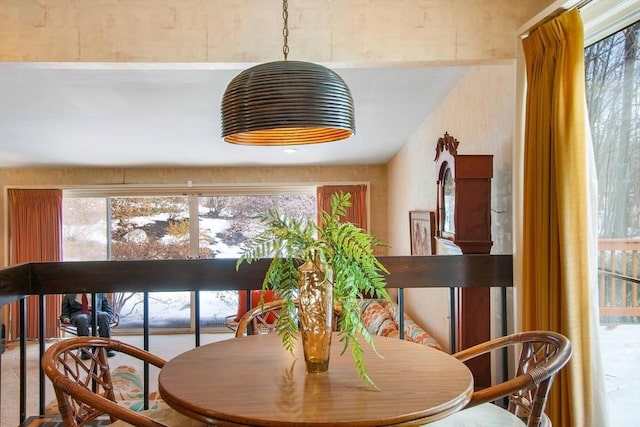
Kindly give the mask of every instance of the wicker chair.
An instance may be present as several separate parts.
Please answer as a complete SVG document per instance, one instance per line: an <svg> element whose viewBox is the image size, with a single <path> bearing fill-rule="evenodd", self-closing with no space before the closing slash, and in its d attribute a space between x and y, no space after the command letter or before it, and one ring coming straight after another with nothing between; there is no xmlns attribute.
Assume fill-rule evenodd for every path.
<svg viewBox="0 0 640 427"><path fill-rule="evenodd" d="M274 300L255 307L244 314L238 323L237 328L235 333L235 337L241 337L248 334L255 335L259 334L274 333L277 320L280 316L280 312L283 306L283 300ZM333 329L337 330L340 311L334 306L333 315L334 313ZM299 301L294 301L296 307L299 307Z"/></svg>
<svg viewBox="0 0 640 427"><path fill-rule="evenodd" d="M532 427L551 426L551 422L544 413L547 397L556 374L565 366L572 356L572 343L564 336L555 332L543 331L530 331L498 338L472 347L454 354L460 361L466 361L495 350L512 347L521 350L514 378L501 383L474 392L466 408L430 425L434 427L473 426L523 426ZM508 405L506 409L491 403L506 397L508 398Z"/></svg>
<svg viewBox="0 0 640 427"><path fill-rule="evenodd" d="M112 350L129 355L160 368L165 364L164 360L139 348L116 340L98 337L78 337L60 341L50 346L44 353L41 363L44 372L52 382L55 391L59 412L65 427L79 427L98 419L107 418L116 425L131 425L145 427L190 426L205 426L206 424L195 421L163 405L162 409L149 410L137 412L117 403L107 356L107 350Z"/></svg>
<svg viewBox="0 0 640 427"><path fill-rule="evenodd" d="M266 302L253 308L245 313L240 319L236 327L235 337L240 337L246 335L253 335L271 333L275 332L275 328L277 320L280 316L280 312L283 306L283 300L274 300L276 301ZM298 301L295 301L296 307L299 305Z"/></svg>

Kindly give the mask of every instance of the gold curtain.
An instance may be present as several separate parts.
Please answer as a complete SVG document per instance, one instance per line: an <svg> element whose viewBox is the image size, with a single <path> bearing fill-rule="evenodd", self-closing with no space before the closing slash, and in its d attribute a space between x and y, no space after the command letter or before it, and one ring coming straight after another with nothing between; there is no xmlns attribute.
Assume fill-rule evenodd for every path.
<svg viewBox="0 0 640 427"><path fill-rule="evenodd" d="M10 265L29 262L58 261L62 259L61 235L62 225L62 190L42 190L8 189L9 211ZM45 300L45 338L58 337L57 319L60 310L62 299L62 295L46 295ZM39 308L39 300L37 296L27 297L27 323L26 338L38 338ZM19 310L18 303L13 303L10 308L11 324L10 329L12 338L18 338L19 329Z"/></svg>
<svg viewBox="0 0 640 427"><path fill-rule="evenodd" d="M569 364L556 379L549 398L546 411L555 426L606 426L604 406L604 383L599 367L597 316L597 303L592 297L591 284L596 276L590 255L590 211L591 205L588 149L590 145L586 112L583 26L578 10L572 9L535 29L523 42L526 63L527 85L524 160L522 326L524 330L553 330L565 335L573 342L574 354Z"/></svg>
<svg viewBox="0 0 640 427"><path fill-rule="evenodd" d="M367 211L366 196L367 186L363 184L361 185L339 185L321 186L317 187L317 198L318 212L325 211L330 211L331 207L331 196L336 192L350 193L352 206L347 211L344 220L350 222L367 231ZM320 225L320 216L318 216L318 222Z"/></svg>

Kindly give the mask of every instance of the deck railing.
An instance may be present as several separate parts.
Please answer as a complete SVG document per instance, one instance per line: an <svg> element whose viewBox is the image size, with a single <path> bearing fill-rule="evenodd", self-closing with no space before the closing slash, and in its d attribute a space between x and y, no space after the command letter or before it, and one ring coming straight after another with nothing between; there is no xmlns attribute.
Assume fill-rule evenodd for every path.
<svg viewBox="0 0 640 427"><path fill-rule="evenodd" d="M598 243L599 253L598 261L599 267L599 302L600 318L603 323L614 321L618 322L627 320L636 321L640 318L640 270L639 265L640 239L600 239Z"/></svg>
<svg viewBox="0 0 640 427"><path fill-rule="evenodd" d="M20 337L26 336L26 296L38 296L43 306L46 294L114 292L125 292L214 291L259 289L269 260L263 260L244 266L241 272L236 272L234 259L215 259L211 260L112 261L39 263L22 264L0 270L0 307L19 300ZM456 288L473 287L494 287L503 289L503 297L507 288L513 286L513 261L511 255L459 255L455 256L405 256L381 257L381 261L390 272L387 278L388 287L398 289L399 295L398 302L400 311L404 313L403 292L404 288L449 288L453 292ZM22 424L28 417L45 415L45 378L43 372L39 372L39 414L26 414L27 395L26 340L20 339L20 375L19 418L16 422ZM149 350L148 306L145 305L143 327L143 347ZM200 329L199 318L197 314L194 335L194 347L200 345ZM145 395L149 392L149 370L146 366L143 372ZM40 337L44 337L45 325L41 319L38 326ZM41 338L38 343L41 356L45 349L45 340ZM455 315L450 315L452 332L456 330ZM506 316L502 316L503 330L506 330ZM200 310L197 297L195 311ZM403 331L403 315L399 330ZM49 308L58 311L59 307ZM42 311L39 318L44 319Z"/></svg>

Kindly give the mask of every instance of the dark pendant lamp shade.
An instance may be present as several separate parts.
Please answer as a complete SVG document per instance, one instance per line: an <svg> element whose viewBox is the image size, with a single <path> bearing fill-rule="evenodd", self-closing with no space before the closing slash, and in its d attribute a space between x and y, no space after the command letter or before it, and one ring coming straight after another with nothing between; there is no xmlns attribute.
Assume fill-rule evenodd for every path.
<svg viewBox="0 0 640 427"><path fill-rule="evenodd" d="M352 136L355 132L354 107L350 90L341 77L330 69L314 63L287 60L266 63L255 66L243 71L229 83L222 100L222 136L226 142L245 145L299 145L338 141Z"/></svg>

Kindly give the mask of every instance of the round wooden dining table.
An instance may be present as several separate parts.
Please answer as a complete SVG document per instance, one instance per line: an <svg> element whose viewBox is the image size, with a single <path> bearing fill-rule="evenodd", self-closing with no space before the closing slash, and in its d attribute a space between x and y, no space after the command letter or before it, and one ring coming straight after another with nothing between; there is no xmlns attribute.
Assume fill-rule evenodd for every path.
<svg viewBox="0 0 640 427"><path fill-rule="evenodd" d="M296 346L293 355L283 348L280 337L276 334L264 334L224 340L192 349L170 360L161 370L158 378L160 395L168 405L187 416L218 426L406 426L422 425L444 417L464 407L469 400L473 390L473 376L465 365L450 355L427 346L394 338L374 337L374 343L379 356L364 342L366 370L377 388L367 386L360 381L349 349L342 354L343 346L337 335L333 336L329 369L324 373L307 373L300 343Z"/></svg>

